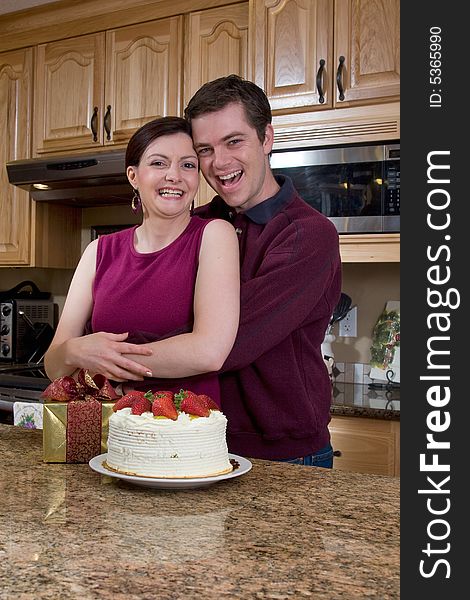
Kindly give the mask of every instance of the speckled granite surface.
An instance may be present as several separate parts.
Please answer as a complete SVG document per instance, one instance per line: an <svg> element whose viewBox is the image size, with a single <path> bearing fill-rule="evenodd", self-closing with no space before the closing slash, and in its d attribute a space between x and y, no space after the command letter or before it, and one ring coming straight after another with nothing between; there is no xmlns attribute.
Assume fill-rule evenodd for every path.
<svg viewBox="0 0 470 600"><path fill-rule="evenodd" d="M184 598L208 600L221 598L246 599L391 599L399 598L399 479L254 460L250 473L200 489L179 491L147 489L94 473L87 465L43 464L41 432L0 424L0 597L4 600L122 599L169 600Z"/></svg>

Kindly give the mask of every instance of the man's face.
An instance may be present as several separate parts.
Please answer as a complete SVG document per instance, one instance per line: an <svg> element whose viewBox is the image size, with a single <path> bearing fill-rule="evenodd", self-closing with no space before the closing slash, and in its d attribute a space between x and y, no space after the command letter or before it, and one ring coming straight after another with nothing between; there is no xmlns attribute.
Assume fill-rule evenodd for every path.
<svg viewBox="0 0 470 600"><path fill-rule="evenodd" d="M201 169L206 180L228 205L239 211L245 211L275 194L278 188L270 170L268 157L273 146L273 129L271 125L267 125L264 143L260 142L255 129L247 122L244 110L241 104L235 102L218 111L207 113L191 120L194 146L198 155Z"/></svg>

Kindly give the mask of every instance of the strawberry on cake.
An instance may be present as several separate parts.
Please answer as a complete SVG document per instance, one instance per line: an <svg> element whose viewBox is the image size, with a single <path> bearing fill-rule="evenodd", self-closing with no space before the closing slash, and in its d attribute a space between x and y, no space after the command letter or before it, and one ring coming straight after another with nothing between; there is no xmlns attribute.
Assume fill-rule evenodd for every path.
<svg viewBox="0 0 470 600"><path fill-rule="evenodd" d="M132 391L116 401L109 423L108 452L105 465L110 469L124 474L157 478L189 478L215 476L230 472L233 468L229 460L226 438L227 419L216 404L209 396L196 394L188 390L182 390L176 394L168 391L146 392Z"/></svg>

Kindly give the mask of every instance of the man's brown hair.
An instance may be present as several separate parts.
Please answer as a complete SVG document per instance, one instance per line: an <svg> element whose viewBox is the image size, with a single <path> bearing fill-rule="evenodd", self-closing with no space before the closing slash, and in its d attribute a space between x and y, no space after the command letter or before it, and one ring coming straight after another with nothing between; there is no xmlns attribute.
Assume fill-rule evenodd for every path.
<svg viewBox="0 0 470 600"><path fill-rule="evenodd" d="M184 112L185 119L190 123L193 119L205 114L217 111L232 103L238 103L243 107L247 122L256 130L259 140L263 143L265 139L266 126L272 122L271 106L263 90L251 81L246 80L235 74L213 80L203 85L191 98Z"/></svg>

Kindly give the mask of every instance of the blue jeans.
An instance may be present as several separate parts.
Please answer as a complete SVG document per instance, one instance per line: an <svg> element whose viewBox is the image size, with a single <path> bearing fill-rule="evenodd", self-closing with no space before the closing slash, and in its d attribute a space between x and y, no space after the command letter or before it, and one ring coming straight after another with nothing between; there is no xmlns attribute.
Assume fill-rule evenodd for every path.
<svg viewBox="0 0 470 600"><path fill-rule="evenodd" d="M283 459L278 462L284 462L292 464L299 464L309 466L313 466L327 468L333 468L333 449L330 443L328 445L318 451L314 454L308 455L303 457L288 459Z"/></svg>

